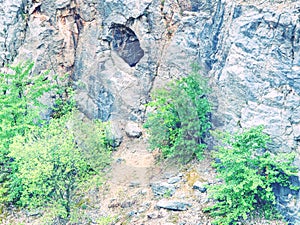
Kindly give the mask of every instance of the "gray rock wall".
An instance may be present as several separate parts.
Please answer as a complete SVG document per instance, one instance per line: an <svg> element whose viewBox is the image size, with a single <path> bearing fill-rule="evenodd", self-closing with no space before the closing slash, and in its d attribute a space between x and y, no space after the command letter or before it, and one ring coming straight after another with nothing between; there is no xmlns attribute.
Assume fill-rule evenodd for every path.
<svg viewBox="0 0 300 225"><path fill-rule="evenodd" d="M268 133L272 136L274 143L271 149L289 152L294 151L299 155L295 163L300 167L300 42L300 6L298 0L274 0L270 1L256 0L237 1L233 0L104 0L0 0L0 60L1 66L30 58L36 62L35 72L51 69L53 73L61 75L66 73L70 74L70 79L77 91L76 96L79 108L89 117L109 120L123 128L126 121L142 122L145 114L145 104L149 99L149 94L152 88L161 87L170 79L186 75L189 71L191 62L197 62L202 66L204 75L209 77L213 91L211 97L214 107L212 118L214 128L231 131L256 125L264 124ZM279 204L286 214L294 224L299 224L300 194L289 192L278 187L277 191Z"/></svg>
<svg viewBox="0 0 300 225"><path fill-rule="evenodd" d="M244 4L231 2L221 3L214 24L219 24L212 39L211 49L215 51L210 57L212 64L209 74L213 77L212 82L216 109L213 115L214 125L229 131L263 124L272 138L273 143L270 147L275 151L296 152L296 166L300 167L299 117L300 97L299 89L300 79L300 6L298 1L272 2L266 2L245 3ZM300 224L300 192L281 187L275 187L279 208L291 224ZM292 183L299 186L299 177L293 177Z"/></svg>
<svg viewBox="0 0 300 225"><path fill-rule="evenodd" d="M0 3L1 4L0 11L0 28L1 26L0 33L0 66L4 66L5 63L11 62L18 53L18 50L25 40L26 36L27 23L28 19L27 14L29 6L21 0L10 0L12 1L5 0L1 0Z"/></svg>

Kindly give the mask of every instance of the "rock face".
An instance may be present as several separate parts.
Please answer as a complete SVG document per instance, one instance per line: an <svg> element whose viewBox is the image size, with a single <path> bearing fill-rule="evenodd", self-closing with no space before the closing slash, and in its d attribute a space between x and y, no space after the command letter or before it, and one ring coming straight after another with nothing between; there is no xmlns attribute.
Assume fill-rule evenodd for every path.
<svg viewBox="0 0 300 225"><path fill-rule="evenodd" d="M261 1L247 0L243 1L227 0L208 1L204 0L134 0L113 1L109 0L0 0L0 64L15 63L28 58L36 62L35 73L49 69L54 73L61 75L68 73L75 89L78 106L86 116L123 124L127 121L143 122L145 114L145 104L149 99L149 94L152 88L161 87L170 79L186 75L189 71L191 62L196 62L202 66L204 75L209 77L213 91L211 97L213 104L212 120L214 128L231 131L256 125L263 124L274 141L270 147L275 151L296 152L299 159L300 149L300 9L299 0L285 0ZM280 205L289 208L285 213L292 223L300 222L299 207L290 207L284 189L284 195ZM294 202L299 205L300 193ZM300 169L300 161L295 162Z"/></svg>
<svg viewBox="0 0 300 225"><path fill-rule="evenodd" d="M1 29L0 34L0 58L1 66L4 66L4 63L11 62L18 53L18 50L25 40L26 35L27 23L28 18L25 17L25 13L28 13L28 9L29 7L20 0L5 1L1 0L0 15L1 20L0 21L0 25Z"/></svg>

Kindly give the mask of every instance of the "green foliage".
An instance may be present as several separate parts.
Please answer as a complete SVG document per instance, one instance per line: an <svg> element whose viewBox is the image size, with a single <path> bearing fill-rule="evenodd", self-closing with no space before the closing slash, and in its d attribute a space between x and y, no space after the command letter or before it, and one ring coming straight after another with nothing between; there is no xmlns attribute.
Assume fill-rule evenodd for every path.
<svg viewBox="0 0 300 225"><path fill-rule="evenodd" d="M11 146L11 151L10 155L14 160L13 165L17 167L18 169L14 176L20 185L15 191L19 190L19 193L9 193L12 195L20 195L18 203L19 205L33 208L55 203L65 208L65 214L70 210L69 204L72 190L77 180L88 172L88 166L81 156L80 152L76 147L74 135L66 129L66 117L60 119L51 121L49 125L33 131L24 136L17 136Z"/></svg>
<svg viewBox="0 0 300 225"><path fill-rule="evenodd" d="M210 123L208 120L208 114L210 111L210 106L206 96L209 90L207 87L207 82L198 72L199 68L197 66L193 66L192 73L188 76L170 83L163 89L158 89L151 95L152 101L147 104L155 110L148 115L148 116L145 126L149 130L150 138L150 146L151 150L160 149L164 157L177 157L180 161L185 162L189 161L195 154L200 160L202 157L203 150L206 146L202 140L205 134L210 127Z"/></svg>
<svg viewBox="0 0 300 225"><path fill-rule="evenodd" d="M110 162L111 150L108 146L107 133L107 125L98 121L82 121L78 113L74 111L75 102L73 98L73 91L68 85L66 76L60 79L55 78L56 83L50 81L47 76L48 72L37 75L33 75L31 71L34 65L30 61L14 66L9 66L6 73L0 73L0 164L1 168L0 177L0 203L10 204L29 209L39 209L47 213L42 218L47 218L48 222L55 218L55 223L61 220L65 221L74 219L72 212L76 208L76 204L82 196L78 195L79 190L86 190L100 184L103 180L101 174L104 169ZM42 119L41 114L51 107L41 103L41 99L47 93L55 97L50 122Z"/></svg>
<svg viewBox="0 0 300 225"><path fill-rule="evenodd" d="M47 108L39 101L43 94L50 91L52 87L47 78L48 72L33 76L31 72L34 63L28 62L14 66L8 66L8 73L0 73L0 150L0 164L1 168L0 185L0 199L1 201L5 200L7 193L10 189L9 178L13 172L10 165L12 160L8 155L9 153L9 147L13 139L17 135L23 135L32 128L43 124L40 114L40 112Z"/></svg>
<svg viewBox="0 0 300 225"><path fill-rule="evenodd" d="M74 116L70 113L57 119L52 119L48 125L32 130L24 136L16 136L11 146L11 152L9 156L14 159L13 166L17 168L12 180L16 185L10 194L12 199L18 199L17 204L22 207L33 209L46 207L54 216L65 219L70 217L72 208L75 204L77 197L77 192L83 183L90 179L92 175L99 174L109 162L110 158L110 151L105 145L105 128L103 124L96 122L90 124L89 135L78 126L74 126ZM90 147L89 151L85 151Z"/></svg>
<svg viewBox="0 0 300 225"><path fill-rule="evenodd" d="M0 132L1 150L7 149L10 143L12 137L18 134L24 135L27 130L36 125L42 123L39 115L41 109L45 107L44 105L40 103L39 98L46 92L50 91L51 87L48 80L46 79L47 73L41 74L37 76L31 76L30 72L34 64L28 62L14 66L10 66L11 73L0 73Z"/></svg>
<svg viewBox="0 0 300 225"><path fill-rule="evenodd" d="M232 135L226 133L220 136L225 145L219 148L214 155L220 162L213 165L217 170L218 175L224 182L209 188L213 197L216 201L215 205L206 209L215 219L214 224L223 224L221 225L237 224L236 221L247 218L252 215L254 211L260 211L267 218L271 218L276 215L275 202L275 197L273 192L272 185L279 184L286 186L290 186L289 177L295 174L296 170L291 164L294 158L294 154L273 154L267 150L267 145L270 141L270 137L263 132L263 127L260 126Z"/></svg>
<svg viewBox="0 0 300 225"><path fill-rule="evenodd" d="M52 118L58 118L70 112L75 108L76 104L74 97L74 91L68 81L67 83L68 78L68 74L64 74L66 75L59 78L57 76L53 77L57 84L53 85L55 92L56 95L54 104L53 109Z"/></svg>
<svg viewBox="0 0 300 225"><path fill-rule="evenodd" d="M96 173L101 172L106 166L110 164L111 157L111 153L112 149L111 149L108 137L109 135L109 123L105 122L102 122L98 120L86 121L81 121L78 114L75 113L71 120L73 121L70 128L73 131L76 138L76 143L78 148L81 149L82 154L85 160L89 165L92 170Z"/></svg>
<svg viewBox="0 0 300 225"><path fill-rule="evenodd" d="M11 168L11 163L14 159L7 156L10 152L10 145L14 137L18 135L23 136L32 129L43 125L46 121L42 120L41 113L46 111L49 107L41 102L41 98L47 93L50 93L56 96L56 98L53 111L54 111L53 117L59 117L71 111L75 104L72 95L72 90L66 86L60 86L57 81L55 85L49 80L48 76L49 72L42 73L37 75L31 73L34 65L33 62L25 62L14 66L8 66L6 73L0 73L0 157L0 165L1 169L0 178L0 202L14 202L18 199L11 199L16 184L11 180L16 168ZM66 81L66 77L63 77L61 81Z"/></svg>
<svg viewBox="0 0 300 225"><path fill-rule="evenodd" d="M117 216L112 217L110 216L104 216L100 218L97 220L97 225L107 225L114 224L117 220Z"/></svg>

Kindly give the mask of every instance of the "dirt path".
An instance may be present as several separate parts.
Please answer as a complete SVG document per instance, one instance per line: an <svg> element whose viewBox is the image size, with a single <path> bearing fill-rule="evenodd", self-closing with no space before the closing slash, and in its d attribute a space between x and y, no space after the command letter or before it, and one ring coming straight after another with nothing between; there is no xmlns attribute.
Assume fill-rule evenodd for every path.
<svg viewBox="0 0 300 225"><path fill-rule="evenodd" d="M118 150L114 155L114 162L112 165L112 169L110 177L110 182L115 185L124 185L126 186L134 184L144 187L149 186L151 178L155 175L155 173L158 168L156 168L153 154L148 151L146 145L148 143L141 138L137 139L133 138L124 140L122 144Z"/></svg>
<svg viewBox="0 0 300 225"><path fill-rule="evenodd" d="M192 168L192 164L188 166L179 166L179 164L168 165L156 164L155 155L147 150L147 142L143 137L137 138L126 138L122 143L118 150L114 155L114 161L106 183L100 193L101 199L97 199L101 202L100 210L102 219L98 219L98 224L108 225L110 224L123 225L127 224L134 225L168 225L175 224L198 225L198 221L206 222L202 224L209 224L207 218L201 211L200 205L207 201L207 194L192 189L193 183L197 180L205 181L208 179L200 176L196 168ZM183 211L176 211L168 210L157 207L157 204L161 199L169 201L186 202L190 205L189 210ZM166 186L171 188L170 190L166 189L166 193L159 195L155 194ZM179 179L173 184L169 184L171 179L175 179ZM204 168L206 175L211 176L211 173ZM153 188L157 186L157 190Z"/></svg>

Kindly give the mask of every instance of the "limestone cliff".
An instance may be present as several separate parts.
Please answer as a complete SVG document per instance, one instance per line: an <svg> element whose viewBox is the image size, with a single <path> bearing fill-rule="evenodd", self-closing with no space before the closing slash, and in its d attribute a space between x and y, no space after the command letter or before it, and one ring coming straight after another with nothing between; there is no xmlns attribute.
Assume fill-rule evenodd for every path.
<svg viewBox="0 0 300 225"><path fill-rule="evenodd" d="M35 61L35 72L39 72L48 69L57 74L68 73L76 91L76 96L79 108L89 117L113 121L116 125L130 120L139 122L143 121L145 114L145 106L152 88L161 86L170 79L186 75L189 71L191 62L196 62L202 66L204 75L209 77L213 91L211 97L214 107L212 118L214 128L232 131L241 127L245 128L263 123L274 141L272 148L288 152L295 151L298 155L298 159L295 163L300 167L299 157L300 152L300 0L111 0L0 0L0 64L12 63L27 59ZM300 224L300 193L294 193L278 187L279 204L293 224ZM294 183L300 183L295 177Z"/></svg>

